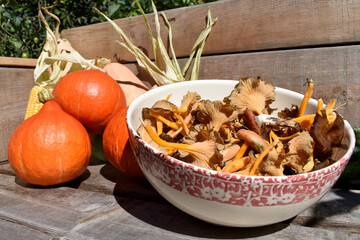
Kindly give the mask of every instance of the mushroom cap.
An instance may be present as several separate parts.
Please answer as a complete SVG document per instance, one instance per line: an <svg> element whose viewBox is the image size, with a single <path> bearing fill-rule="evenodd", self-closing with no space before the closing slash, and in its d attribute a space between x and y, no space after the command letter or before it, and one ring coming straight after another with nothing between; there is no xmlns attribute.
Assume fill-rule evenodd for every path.
<svg viewBox="0 0 360 240"><path fill-rule="evenodd" d="M236 107L240 114L244 112L246 108L253 111L255 114L259 114L266 113L270 111L269 105L275 100L275 88L271 83L266 83L263 79L259 78L255 80L255 79L250 77L248 78L242 78L228 97L224 98L224 101Z"/></svg>
<svg viewBox="0 0 360 240"><path fill-rule="evenodd" d="M234 108L228 104L224 104L224 102L220 101L216 101L204 100L204 105L202 109L196 114L196 119L200 122L204 124L209 128L207 129L211 129L215 131L219 131L221 125L227 122L230 122L234 120L238 117L238 115Z"/></svg>
<svg viewBox="0 0 360 240"><path fill-rule="evenodd" d="M144 120L145 119L151 118L150 113L151 111L155 113L159 114L167 119L171 119L173 115L174 112L177 112L178 109L176 105L168 101L164 100L160 100L156 102L155 102L151 108L143 108L142 112L142 116Z"/></svg>
<svg viewBox="0 0 360 240"><path fill-rule="evenodd" d="M201 98L201 96L196 92L194 92L188 91L186 95L184 95L179 108L180 111L184 111L184 112L188 110L190 105L195 102L200 100Z"/></svg>
<svg viewBox="0 0 360 240"><path fill-rule="evenodd" d="M162 115L168 116L166 115L172 115L172 113L177 111L178 109L178 107L174 104L166 100L160 100L156 102L155 102L153 106L152 105L151 110Z"/></svg>

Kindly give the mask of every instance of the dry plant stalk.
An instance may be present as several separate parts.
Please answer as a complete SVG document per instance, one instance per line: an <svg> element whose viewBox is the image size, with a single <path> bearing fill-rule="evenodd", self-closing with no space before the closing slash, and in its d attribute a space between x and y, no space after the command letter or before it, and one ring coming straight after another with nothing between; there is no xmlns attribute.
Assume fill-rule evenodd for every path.
<svg viewBox="0 0 360 240"><path fill-rule="evenodd" d="M216 17L213 21L210 10L208 10L206 28L201 32L192 49L187 62L182 70L181 69L177 60L172 42L172 28L167 18L164 13L160 13L163 18L168 29L169 47L172 58L170 57L162 40L160 34L160 26L158 13L155 5L152 0L152 6L154 11L155 17L156 34L157 38L155 38L150 28L148 20L138 1L136 0L136 2L144 18L147 27L155 58L155 63L145 55L146 54L133 44L120 27L113 21L95 7L93 8L106 19L114 28L120 36L122 41L116 41L136 57L137 63L151 76L152 76L158 86L179 82L186 81L185 77L195 56L195 58L191 74L189 80L197 80L198 76L201 56L207 39L213 26L217 20Z"/></svg>

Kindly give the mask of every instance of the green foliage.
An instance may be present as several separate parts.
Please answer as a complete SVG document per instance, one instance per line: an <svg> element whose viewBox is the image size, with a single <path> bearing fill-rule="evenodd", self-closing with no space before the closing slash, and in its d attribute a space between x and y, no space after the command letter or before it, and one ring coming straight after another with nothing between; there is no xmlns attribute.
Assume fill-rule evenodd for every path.
<svg viewBox="0 0 360 240"><path fill-rule="evenodd" d="M116 19L140 15L136 2L132 0L72 0L48 0L32 1L0 0L0 56L13 57L25 57L38 58L46 38L46 31L38 17L38 2L43 6L54 6L49 10L60 18L61 23L60 30L86 25L92 24L105 21L105 19L95 12L92 8L94 5L112 19ZM215 1L217 0L153 0L158 10L158 11L194 5ZM139 0L139 2L146 13L152 12L151 0ZM55 21L48 16L46 18L53 30L55 26Z"/></svg>
<svg viewBox="0 0 360 240"><path fill-rule="evenodd" d="M354 151L350 159L348 164L345 169L343 173L336 184L335 187L341 188L356 189L360 189L360 177L359 179L360 173L360 127L356 127L353 129L355 134L356 140Z"/></svg>

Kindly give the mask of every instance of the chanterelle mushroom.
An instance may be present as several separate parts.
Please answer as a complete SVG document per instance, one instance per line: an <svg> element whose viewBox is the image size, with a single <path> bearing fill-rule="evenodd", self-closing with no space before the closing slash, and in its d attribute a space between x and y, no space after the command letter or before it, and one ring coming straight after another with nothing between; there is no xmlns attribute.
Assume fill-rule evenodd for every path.
<svg viewBox="0 0 360 240"><path fill-rule="evenodd" d="M310 131L311 136L315 139L315 157L320 160L324 160L332 155L332 148L341 146L341 142L343 138L344 134L344 122L341 116L336 113L336 118L333 124L331 125L328 119L326 112L323 110L321 115L317 113L313 124Z"/></svg>
<svg viewBox="0 0 360 240"><path fill-rule="evenodd" d="M281 156L280 158L277 149L273 148L269 153L265 159L264 159L260 165L260 170L264 175L275 176L284 176L284 165L283 167Z"/></svg>
<svg viewBox="0 0 360 240"><path fill-rule="evenodd" d="M186 113L189 109L189 106L196 101L200 100L201 96L198 93L194 92L190 92L190 90L183 98L180 106L178 110L180 112Z"/></svg>
<svg viewBox="0 0 360 240"><path fill-rule="evenodd" d="M279 155L278 150L273 149L264 160L261 165L260 168L263 174L274 176L284 176L284 171L285 167L288 167L298 174L304 173L310 171L312 168L314 159L313 158L313 150L314 142L308 131L304 131L299 135L288 142L288 147L289 151L285 154Z"/></svg>
<svg viewBox="0 0 360 240"><path fill-rule="evenodd" d="M241 115L245 110L247 108L257 114L267 113L271 111L269 106L275 99L275 90L274 92L275 87L270 83L266 83L263 79L259 78L256 80L252 78L242 78L228 97L225 98L224 101L236 107Z"/></svg>
<svg viewBox="0 0 360 240"><path fill-rule="evenodd" d="M310 161L314 161L313 157L314 145L314 141L313 139L307 131L302 131L300 135L296 137L289 141L288 146L289 144L289 151L288 151L285 165L292 168L293 169L299 174L304 173L304 168Z"/></svg>
<svg viewBox="0 0 360 240"><path fill-rule="evenodd" d="M236 119L238 116L237 112L235 112L233 107L227 104L225 104L221 101L215 101L205 100L204 102L204 106L196 115L196 119L200 122L206 125L209 130L218 131L219 131L221 125L227 122L230 122Z"/></svg>
<svg viewBox="0 0 360 240"><path fill-rule="evenodd" d="M168 116L170 116L179 109L178 108L175 104L174 104L168 101L164 100L160 100L156 102L155 102L153 106L151 108L152 111L160 114L164 116L170 115Z"/></svg>
<svg viewBox="0 0 360 240"><path fill-rule="evenodd" d="M300 125L299 123L290 119L282 119L282 118L266 114L261 114L257 116L256 115L255 119L257 123L261 128L267 132L271 130L275 131L279 136L288 136L300 131L301 130Z"/></svg>
<svg viewBox="0 0 360 240"><path fill-rule="evenodd" d="M165 147L161 146L154 142L145 129L143 125L141 125L138 129L137 131L139 135L143 140L156 149L167 155L170 155L174 153L174 149L167 147ZM145 123L149 123L150 126L155 129L155 127L153 127L154 123L149 119L145 119L144 121Z"/></svg>
<svg viewBox="0 0 360 240"><path fill-rule="evenodd" d="M144 123L144 121L142 125L145 130L152 140L157 144L163 147L167 147L169 148L176 149L188 152L193 158L193 164L202 167L211 169L215 169L218 164L219 166L223 157L218 153L215 142L211 140L207 140L202 142L197 142L193 144L186 144L169 142L165 141L158 136L155 132L153 128L150 124L150 122Z"/></svg>

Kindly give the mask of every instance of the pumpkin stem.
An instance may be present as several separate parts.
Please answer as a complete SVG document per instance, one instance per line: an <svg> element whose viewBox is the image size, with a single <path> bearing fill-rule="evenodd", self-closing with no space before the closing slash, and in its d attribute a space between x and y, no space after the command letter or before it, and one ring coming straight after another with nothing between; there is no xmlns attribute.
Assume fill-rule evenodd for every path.
<svg viewBox="0 0 360 240"><path fill-rule="evenodd" d="M39 91L37 95L38 95L39 102L45 103L45 102L53 99L52 90L53 92L53 87L49 87L48 85L46 86Z"/></svg>

